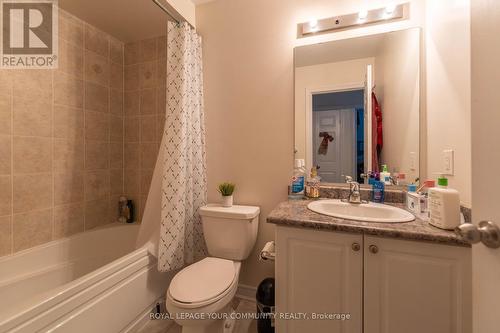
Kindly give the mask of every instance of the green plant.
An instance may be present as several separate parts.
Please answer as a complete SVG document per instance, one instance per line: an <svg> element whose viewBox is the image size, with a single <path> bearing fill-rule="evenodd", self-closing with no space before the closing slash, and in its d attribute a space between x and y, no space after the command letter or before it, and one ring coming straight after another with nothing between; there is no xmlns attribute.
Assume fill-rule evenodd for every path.
<svg viewBox="0 0 500 333"><path fill-rule="evenodd" d="M235 188L235 184L226 182L225 182L218 185L218 189L219 193L221 193L222 196L231 196L233 193Z"/></svg>

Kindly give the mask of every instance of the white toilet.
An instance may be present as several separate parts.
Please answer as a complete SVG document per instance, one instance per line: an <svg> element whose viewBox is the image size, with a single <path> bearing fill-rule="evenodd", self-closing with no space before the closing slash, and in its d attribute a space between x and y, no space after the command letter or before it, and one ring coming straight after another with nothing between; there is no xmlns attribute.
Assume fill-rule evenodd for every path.
<svg viewBox="0 0 500 333"><path fill-rule="evenodd" d="M223 207L219 205L210 204L200 208L200 212L206 244L210 256L185 268L175 275L170 284L166 298L167 309L178 324L182 326L182 333L222 333L224 328L224 314L229 314L231 302L237 290L241 261L247 258L254 246L257 236L260 207L235 205L231 207Z"/></svg>

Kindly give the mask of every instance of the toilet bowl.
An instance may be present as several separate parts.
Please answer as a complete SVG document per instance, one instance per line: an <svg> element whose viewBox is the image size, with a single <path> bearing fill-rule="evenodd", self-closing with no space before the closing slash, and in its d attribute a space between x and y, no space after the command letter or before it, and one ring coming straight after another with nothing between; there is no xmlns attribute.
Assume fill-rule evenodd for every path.
<svg viewBox="0 0 500 333"><path fill-rule="evenodd" d="M240 266L240 262L217 258L208 257L183 269L173 279L167 292L167 308L171 316L182 328L182 333L223 333L224 324L230 313L232 300L237 291Z"/></svg>
<svg viewBox="0 0 500 333"><path fill-rule="evenodd" d="M205 239L210 256L186 267L176 274L169 286L166 297L166 306L171 316L182 328L182 333L223 333L225 322L231 312L231 302L237 290L241 261L247 258L255 243L257 232L260 208L252 206L239 206L225 207L212 204L200 208L200 212Z"/></svg>

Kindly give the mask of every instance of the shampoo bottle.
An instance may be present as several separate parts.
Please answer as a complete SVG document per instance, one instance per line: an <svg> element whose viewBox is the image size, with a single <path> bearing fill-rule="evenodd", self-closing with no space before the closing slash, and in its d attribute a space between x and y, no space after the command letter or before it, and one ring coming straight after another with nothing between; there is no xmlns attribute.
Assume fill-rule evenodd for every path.
<svg viewBox="0 0 500 333"><path fill-rule="evenodd" d="M391 185L391 181L390 176L392 175L388 172L388 168L387 165L382 165L382 172L380 172L380 181L381 181L386 185Z"/></svg>
<svg viewBox="0 0 500 333"><path fill-rule="evenodd" d="M460 205L459 192L454 189L448 188L448 179L442 176L438 180L438 186L428 189L429 199L429 206L430 218L429 223L441 229L454 230L460 223Z"/></svg>

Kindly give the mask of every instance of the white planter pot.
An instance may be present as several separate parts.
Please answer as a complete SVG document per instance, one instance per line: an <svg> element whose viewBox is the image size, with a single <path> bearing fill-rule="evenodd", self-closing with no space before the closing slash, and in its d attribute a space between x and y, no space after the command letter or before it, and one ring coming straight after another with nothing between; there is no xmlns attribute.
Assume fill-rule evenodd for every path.
<svg viewBox="0 0 500 333"><path fill-rule="evenodd" d="M222 206L225 207L231 207L233 204L233 197L232 195L230 196L222 196Z"/></svg>

